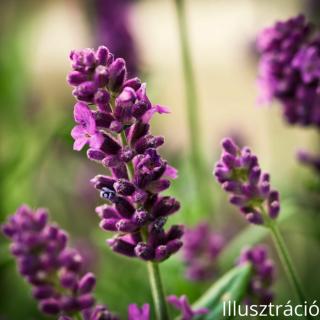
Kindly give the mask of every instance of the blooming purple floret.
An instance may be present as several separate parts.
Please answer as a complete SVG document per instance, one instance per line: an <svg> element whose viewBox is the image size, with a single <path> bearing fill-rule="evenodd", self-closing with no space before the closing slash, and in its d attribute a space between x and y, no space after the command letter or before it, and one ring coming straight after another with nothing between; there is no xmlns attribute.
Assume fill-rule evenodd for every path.
<svg viewBox="0 0 320 320"><path fill-rule="evenodd" d="M203 281L212 278L216 271L218 257L224 245L224 240L221 234L213 232L207 222L203 222L192 228L186 229L184 236L183 259L186 265L186 276L193 281Z"/></svg>
<svg viewBox="0 0 320 320"><path fill-rule="evenodd" d="M179 297L172 295L167 297L167 301L173 306L180 311L181 311L181 320L190 320L194 319L194 317L201 315L207 314L209 310L205 308L201 308L196 310L192 310L187 297L184 295L180 297Z"/></svg>
<svg viewBox="0 0 320 320"><path fill-rule="evenodd" d="M304 16L300 15L282 22L277 22L275 25L264 30L259 35L257 41L257 46L261 56L259 67L259 75L258 82L260 90L260 102L269 102L273 99L279 100L283 108L283 114L288 123L306 126L320 126L320 100L319 91L320 69L320 34L313 35L312 29L310 24L306 22Z"/></svg>
<svg viewBox="0 0 320 320"><path fill-rule="evenodd" d="M274 219L278 216L280 209L279 193L275 190L271 190L270 183L270 176L266 173L262 173L256 156L252 154L248 147L239 148L231 139L225 138L222 142L223 152L220 159L217 163L214 170L214 174L217 180L225 191L231 194L229 199L232 204L239 207L241 211L249 222L255 224L264 224L267 217Z"/></svg>
<svg viewBox="0 0 320 320"><path fill-rule="evenodd" d="M177 174L175 169L168 164L159 154L158 149L164 142L164 138L160 136L153 136L150 132L150 120L155 113L168 113L167 108L152 104L146 93L146 84L142 84L138 78L127 79L127 70L125 61L120 58L115 59L106 47L101 46L95 51L91 49L85 49L78 51L72 51L70 55L73 70L68 74L68 83L74 87L73 95L78 99L74 109L74 118L77 125L72 131L72 135L75 140L74 149L81 150L86 144L90 145L87 151L88 158L97 162L109 169L111 175L98 175L91 180L94 187L99 191L100 195L107 203L95 209L101 219L100 226L103 230L116 232L117 236L107 241L113 250L130 257L138 257L145 260L163 261L182 247L181 238L183 234L182 226L174 226L166 232L164 226L168 216L179 210L180 206L179 202L170 196L161 196L161 192L169 188L171 179L176 178Z"/></svg>
<svg viewBox="0 0 320 320"><path fill-rule="evenodd" d="M150 318L150 308L149 304L144 304L141 308L141 309L135 304L130 304L128 307L128 320L149 320Z"/></svg>
<svg viewBox="0 0 320 320"><path fill-rule="evenodd" d="M252 274L249 285L248 289L247 294L244 300L249 305L253 304L260 305L265 304L269 304L273 299L274 295L270 288L273 282L275 270L273 261L267 257L267 249L263 246L255 246L255 247L243 250L237 262L238 266L249 262L252 266Z"/></svg>
<svg viewBox="0 0 320 320"><path fill-rule="evenodd" d="M300 163L301 163L309 167L315 171L316 173L320 174L320 155L315 154L311 154L310 152L303 150L299 150L297 153L297 157Z"/></svg>
<svg viewBox="0 0 320 320"><path fill-rule="evenodd" d="M68 238L66 233L55 225L48 223L48 215L45 209L39 209L34 212L26 205L22 205L3 227L3 231L6 236L10 238L12 242L10 247L12 254L16 257L19 270L22 275L32 286L33 297L39 301L39 306L42 312L49 314L60 314L71 315L93 306L94 302L92 291L95 285L95 276L91 273L87 273L83 274L82 267L82 258L76 250L71 248L67 247Z"/></svg>

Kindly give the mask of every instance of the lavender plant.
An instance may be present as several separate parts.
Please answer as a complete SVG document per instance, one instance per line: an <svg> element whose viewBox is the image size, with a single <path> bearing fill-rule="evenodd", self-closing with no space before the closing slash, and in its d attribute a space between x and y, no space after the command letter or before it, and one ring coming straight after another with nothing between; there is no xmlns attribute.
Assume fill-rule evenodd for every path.
<svg viewBox="0 0 320 320"><path fill-rule="evenodd" d="M11 239L11 253L16 257L20 274L32 285L32 293L34 298L39 301L39 307L42 312L50 315L64 314L64 317L71 316L78 316L85 310L94 307L95 301L92 292L96 283L95 276L89 272L84 273L83 267L82 258L78 251L67 246L68 238L66 232L61 229L56 225L48 223L48 212L44 209L39 209L34 212L26 205L22 205L3 227L4 234ZM93 316L87 319L94 320L99 319Z"/></svg>
<svg viewBox="0 0 320 320"><path fill-rule="evenodd" d="M227 138L221 142L223 150L220 160L217 163L214 170L214 174L217 180L225 191L231 194L229 199L232 204L240 208L240 211L250 223L261 225L269 229L271 233L279 255L290 282L295 290L301 304L305 302L305 296L295 270L284 241L276 223L276 219L280 211L280 204L279 193L270 187L270 174L262 173L256 156L252 154L250 149L246 147L240 149L231 139Z"/></svg>
<svg viewBox="0 0 320 320"><path fill-rule="evenodd" d="M187 278L193 281L202 281L210 279L216 274L217 268L217 262L219 255L225 244L225 240L223 236L217 232L213 232L207 222L203 222L192 228L186 229L184 237L183 256L183 260L186 266L186 274Z"/></svg>
<svg viewBox="0 0 320 320"><path fill-rule="evenodd" d="M133 33L132 34L131 18L134 0L119 0L115 1L111 0L95 0L96 22L96 33L97 43L105 45L114 53L115 57L120 57L126 60L127 69L130 75L133 75L137 73L139 64L139 57Z"/></svg>
<svg viewBox="0 0 320 320"><path fill-rule="evenodd" d="M271 303L273 299L274 295L271 289L272 284L274 279L275 270L273 261L267 257L268 253L265 247L260 245L252 248L245 248L241 253L237 263L238 265L242 265L248 263L252 264L253 271L250 280L247 293L244 299L246 304L265 305Z"/></svg>
<svg viewBox="0 0 320 320"><path fill-rule="evenodd" d="M104 230L116 232L116 236L107 241L113 251L131 257L137 257L148 261L148 267L157 316L160 320L168 318L165 300L158 267L158 263L166 259L171 255L179 250L182 245L181 238L183 234L183 226L175 225L165 232L164 227L168 216L178 211L180 205L178 201L171 197L161 195L170 185L170 178L176 178L177 172L159 154L157 150L164 142L163 137L153 136L150 132L149 122L154 113L168 113L167 109L159 105L152 105L146 94L146 86L137 78L128 79L125 61L120 58L115 59L106 47L101 46L95 51L91 49L86 49L79 51L72 51L70 57L73 69L68 76L68 82L74 87L73 94L78 99L74 109L74 118L77 124L72 131L72 135L75 141L74 150L81 150L86 144L90 145L87 154L89 159L99 162L103 166L109 169L110 175L99 175L92 179L92 183L96 189L100 191L100 196L108 202L95 210L101 219L100 226ZM96 109L90 108L96 105Z"/></svg>

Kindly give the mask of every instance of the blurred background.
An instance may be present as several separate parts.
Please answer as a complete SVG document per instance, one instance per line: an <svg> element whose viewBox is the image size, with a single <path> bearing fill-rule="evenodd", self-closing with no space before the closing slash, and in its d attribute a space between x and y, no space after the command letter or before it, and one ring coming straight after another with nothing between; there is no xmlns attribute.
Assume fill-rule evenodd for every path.
<svg viewBox="0 0 320 320"><path fill-rule="evenodd" d="M127 58L131 75L138 74L147 84L151 101L171 107L171 114L153 119L153 133L166 136L166 143L161 152L179 169L180 174L171 191L182 203L182 211L172 221L192 225L206 219L218 230L227 234L230 241L229 251L222 255L220 273L226 272L232 266L242 244L259 241L259 236L246 227L239 214L232 209L211 175L214 162L218 159L220 139L225 136L233 136L252 148L260 157L262 168L272 174L273 185L280 190L290 216L282 227L305 285L314 301L319 297L319 279L314 271L319 266L319 191L315 190L317 179L311 171L296 162L295 152L300 147L312 150L319 150L319 137L315 130L288 126L283 120L279 106L258 107L256 82L258 57L254 45L255 36L262 27L302 12L317 24L320 20L320 3L316 0L187 0L186 4L188 25L199 103L201 145L208 177L207 195L212 201L211 208L204 210L199 201L190 172L189 153L189 130L186 119L185 95L176 16L173 0L54 0L1 0L0 6L0 223L22 203L50 208L51 217L70 233L72 241L86 257L89 268L98 274L97 298L119 313L125 315L127 303L143 303L150 300L149 287L144 278L145 270L142 263L114 255L105 244L106 234L99 229L94 209L100 202L98 195L88 182L103 169L87 160L84 153L73 152L70 132L73 126L72 116L74 100L65 79L69 68L69 51L75 48L95 47L99 44L107 45L119 56ZM1 236L0 275L2 286L0 305L0 320L43 319L30 295L30 289L18 275L14 263L9 254L7 241ZM192 302L212 282L192 283L184 278L184 267L179 256L164 263L163 274L167 292L171 294L187 294ZM278 301L284 302L291 299L288 286L279 269L276 291Z"/></svg>

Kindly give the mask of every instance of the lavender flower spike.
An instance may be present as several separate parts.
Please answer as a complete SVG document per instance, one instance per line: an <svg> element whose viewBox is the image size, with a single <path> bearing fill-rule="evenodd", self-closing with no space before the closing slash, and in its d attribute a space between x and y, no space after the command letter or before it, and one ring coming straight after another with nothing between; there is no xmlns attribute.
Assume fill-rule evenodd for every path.
<svg viewBox="0 0 320 320"><path fill-rule="evenodd" d="M211 231L210 227L206 221L197 225L196 227L187 229L184 235L183 257L186 267L186 276L193 281L203 281L212 278L216 271L217 267L217 260L225 242L221 234Z"/></svg>
<svg viewBox="0 0 320 320"><path fill-rule="evenodd" d="M289 124L296 124L304 126L314 126L319 128L320 122L319 88L320 80L320 33L314 33L310 23L306 22L303 16L300 15L284 21L275 23L274 25L264 30L258 35L257 42L257 46L261 56L259 66L259 72L258 83L260 91L260 102L269 102L273 99L278 100L282 105L284 117Z"/></svg>
<svg viewBox="0 0 320 320"><path fill-rule="evenodd" d="M249 222L255 224L264 224L266 217L264 212L268 213L269 218L274 219L278 216L280 209L279 193L270 187L270 176L266 173L262 173L256 156L252 154L250 149L246 147L240 149L231 139L227 138L222 141L223 152L220 159L217 163L214 170L214 174L217 180L225 191L230 193L230 202L239 207L241 211Z"/></svg>
<svg viewBox="0 0 320 320"><path fill-rule="evenodd" d="M208 313L208 309L204 308L201 308L197 310L192 310L192 309L188 301L188 298L184 295L180 297L179 297L172 295L168 297L167 296L167 301L177 309L181 311L181 320L191 320L195 317L199 315L203 315Z"/></svg>
<svg viewBox="0 0 320 320"><path fill-rule="evenodd" d="M267 249L263 246L256 246L252 248L247 248L242 251L237 264L240 265L247 263L251 264L253 269L247 294L245 298L245 302L250 305L252 304L259 305L269 304L273 299L274 295L270 288L273 282L275 270L273 261L267 258Z"/></svg>
<svg viewBox="0 0 320 320"><path fill-rule="evenodd" d="M68 316L94 306L94 299L92 295L92 291L95 285L95 276L91 273L83 274L82 267L82 258L76 250L71 248L67 247L67 234L55 225L48 223L48 215L45 209L39 209L34 212L26 205L22 205L3 227L3 232L12 242L10 247L12 254L16 257L20 273L32 286L32 293L35 299L39 301L39 307L43 313L56 315L57 314L64 315L66 320Z"/></svg>
<svg viewBox="0 0 320 320"><path fill-rule="evenodd" d="M171 197L164 196L160 193L170 187L170 179L177 178L176 170L169 165L160 155L158 150L164 143L164 137L151 135L149 122L155 113L168 113L167 108L152 104L147 95L146 86L137 78L128 79L126 63L122 58L114 58L107 47L101 46L96 50L91 49L73 50L70 55L73 70L68 74L68 82L74 89L73 94L78 101L74 108L74 117L76 125L71 134L75 140L74 150L81 150L85 145L89 146L87 153L89 159L97 162L110 170L110 175L98 175L90 181L107 203L95 209L101 219L100 226L103 230L115 232L117 236L106 241L114 251L124 255L158 262L166 259L179 250L182 245L181 239L184 229L180 226L174 226L165 232L164 226L168 217L180 209L180 203Z"/></svg>

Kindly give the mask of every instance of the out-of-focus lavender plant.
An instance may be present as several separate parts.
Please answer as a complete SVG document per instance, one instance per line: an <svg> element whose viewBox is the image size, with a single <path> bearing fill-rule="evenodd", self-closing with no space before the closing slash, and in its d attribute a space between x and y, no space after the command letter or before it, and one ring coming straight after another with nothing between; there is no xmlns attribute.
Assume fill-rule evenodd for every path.
<svg viewBox="0 0 320 320"><path fill-rule="evenodd" d="M260 33L257 39L257 43L258 49L261 55L259 67L259 76L258 81L260 92L260 103L270 102L273 98L277 100L282 104L284 117L288 123L309 126L320 127L320 101L319 97L320 65L320 34L314 32L310 25L301 14L299 16L283 21L276 22L273 26L267 28Z"/></svg>
<svg viewBox="0 0 320 320"><path fill-rule="evenodd" d="M246 296L244 299L245 303L251 305L251 304L260 305L268 304L273 301L274 295L271 289L272 284L274 279L275 271L274 264L272 260L268 258L268 253L265 247L260 245L250 248L243 249L237 262L238 265L241 265L245 263L250 263L252 266L252 274Z"/></svg>
<svg viewBox="0 0 320 320"><path fill-rule="evenodd" d="M194 281L202 281L210 279L215 275L217 267L217 259L224 245L224 239L222 235L212 231L208 223L207 222L203 222L194 227L185 230L183 252L183 260L186 266L186 277Z"/></svg>
<svg viewBox="0 0 320 320"><path fill-rule="evenodd" d="M110 49L117 58L120 57L126 60L127 69L130 75L134 75L138 72L139 60L138 50L134 38L132 31L131 19L130 18L132 14L132 6L135 0L95 0L96 22L97 33L96 33L97 43L109 47Z"/></svg>
<svg viewBox="0 0 320 320"><path fill-rule="evenodd" d="M252 154L248 147L239 148L231 139L227 138L222 141L223 152L220 159L217 163L214 172L216 178L226 192L230 193L230 202L239 207L241 211L249 222L256 224L263 224L266 218L265 213L273 220L279 215L280 207L279 192L270 189L270 176L266 173L262 173L256 156Z"/></svg>
<svg viewBox="0 0 320 320"><path fill-rule="evenodd" d="M217 163L214 170L214 175L225 191L231 194L230 201L233 205L237 206L250 223L263 225L269 229L271 233L280 258L288 278L296 292L300 302L303 304L305 300L305 296L290 256L285 243L276 223L276 218L280 212L279 193L276 191L272 191L270 187L270 179L269 174L262 174L257 157L251 153L250 149L246 147L241 149L229 138L225 138L221 143L223 150L221 158Z"/></svg>
<svg viewBox="0 0 320 320"><path fill-rule="evenodd" d="M115 58L106 47L101 46L95 51L91 49L85 49L78 51L72 51L70 55L73 70L68 74L68 83L74 87L73 94L78 100L74 108L74 117L76 124L71 133L74 140L74 149L80 151L86 144L90 145L87 151L88 158L97 162L109 169L111 175L97 175L91 182L107 203L95 209L101 219L100 226L104 230L116 232L116 236L107 242L115 252L131 257L137 257L152 262L148 264L158 319L168 319L164 295L157 263L166 259L171 255L179 250L182 245L181 238L183 234L182 226L173 226L165 232L164 227L168 216L176 212L181 205L173 197L161 196L161 192L169 188L170 184L169 178L175 178L177 174L175 169L159 156L158 149L164 142L163 137L153 136L150 132L149 121L155 113L168 113L167 109L159 105L152 105L146 93L146 86L137 78L127 78L126 62L121 58Z"/></svg>
<svg viewBox="0 0 320 320"><path fill-rule="evenodd" d="M95 285L95 276L91 273L83 273L82 258L78 251L67 246L68 239L67 234L56 225L48 223L48 215L45 209L39 209L33 212L28 206L24 205L19 208L15 214L10 217L8 221L3 227L3 231L6 236L10 238L12 242L10 247L12 254L16 257L20 274L32 285L33 297L39 301L39 307L42 312L49 314L59 314L74 315L84 310L93 306L95 302L92 292Z"/></svg>

